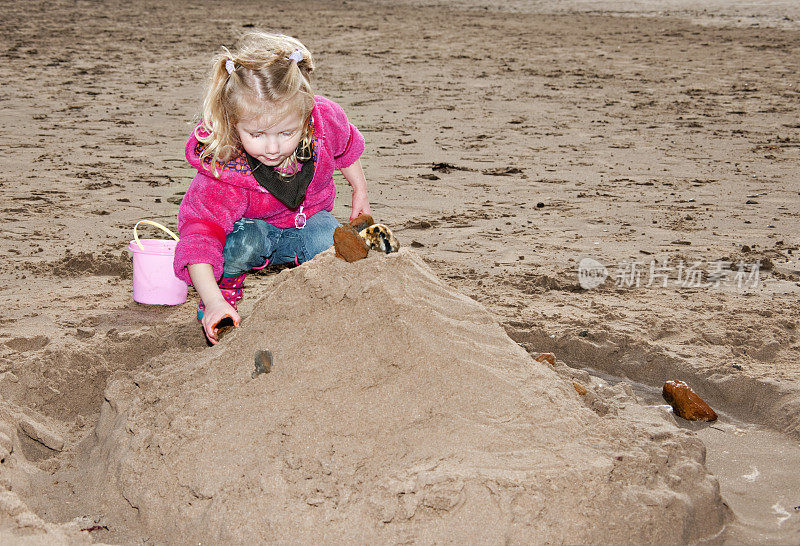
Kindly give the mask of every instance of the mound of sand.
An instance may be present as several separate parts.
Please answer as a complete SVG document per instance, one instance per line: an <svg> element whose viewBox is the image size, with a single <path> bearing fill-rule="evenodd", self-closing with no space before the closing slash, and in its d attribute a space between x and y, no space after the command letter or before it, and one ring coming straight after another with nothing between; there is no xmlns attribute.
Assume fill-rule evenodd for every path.
<svg viewBox="0 0 800 546"><path fill-rule="evenodd" d="M149 363L149 371L117 375L109 384L85 473L92 476L107 502L127 506L147 532L165 542L330 542L369 541L392 542L686 542L717 534L728 515L715 479L705 472L703 444L676 428L660 411L637 405L629 396L610 408L589 394L581 397L568 379L535 360L509 338L483 306L443 284L410 249L394 255L377 255L349 265L328 251L311 262L271 278L271 289L240 327L199 358L176 355ZM269 348L276 358L272 373L252 378L254 351Z"/></svg>

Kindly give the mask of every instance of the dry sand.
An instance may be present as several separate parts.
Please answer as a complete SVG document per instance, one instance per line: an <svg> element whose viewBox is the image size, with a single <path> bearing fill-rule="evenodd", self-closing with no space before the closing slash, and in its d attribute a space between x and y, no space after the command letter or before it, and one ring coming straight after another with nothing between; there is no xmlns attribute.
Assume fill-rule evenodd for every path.
<svg viewBox="0 0 800 546"><path fill-rule="evenodd" d="M456 541L464 533L474 541L641 542L733 541L799 542L800 498L776 501L774 513L752 522L745 490L718 491L709 468L747 426L765 426L785 436L758 435L775 466L792 459L800 433L798 336L800 167L800 33L795 6L788 3L712 3L702 12L683 2L641 3L450 3L419 2L397 5L315 3L301 18L291 5L235 2L179 7L123 3L31 2L4 5L0 141L3 152L2 187L0 397L0 539L33 541L178 542L193 539ZM326 255L299 268L248 278L241 330L209 350L193 317L195 298L174 309L132 303L127 245L134 221L147 217L174 226L177 204L192 175L182 156L210 54L250 25L286 32L301 38L318 57L317 90L341 103L369 141L364 161L374 215L394 227L405 252L349 265ZM620 384L613 388L577 368L589 368L657 387L667 379L684 379L724 416L706 466L696 432ZM733 264L715 286L679 286L679 264L711 269L720 261ZM606 266L610 277L596 289L579 287L578 263L588 256ZM281 355L274 373L249 382L252 352L263 347ZM736 264L761 264L758 284L742 291L735 284ZM553 371L537 365L519 345L534 354L552 350L560 361ZM341 191L334 213L347 218L348 187L338 178ZM665 266L669 277L650 278L650 265ZM583 398L574 391L573 380L590 389ZM640 267L639 285L624 275ZM317 345L299 338L313 330Z"/></svg>

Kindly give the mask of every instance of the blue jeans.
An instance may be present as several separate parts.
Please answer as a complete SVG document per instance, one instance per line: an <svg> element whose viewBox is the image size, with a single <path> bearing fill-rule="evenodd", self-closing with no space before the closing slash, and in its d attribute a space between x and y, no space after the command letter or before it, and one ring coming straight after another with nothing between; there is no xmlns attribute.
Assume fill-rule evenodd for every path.
<svg viewBox="0 0 800 546"><path fill-rule="evenodd" d="M301 229L294 227L285 229L276 227L263 220L244 218L234 223L232 232L228 234L223 250L224 265L223 270L223 277L235 277L254 268L259 268L268 263L272 265L288 263L303 263L333 245L333 231L340 225L330 212L324 210L318 212L307 219L305 226Z"/></svg>

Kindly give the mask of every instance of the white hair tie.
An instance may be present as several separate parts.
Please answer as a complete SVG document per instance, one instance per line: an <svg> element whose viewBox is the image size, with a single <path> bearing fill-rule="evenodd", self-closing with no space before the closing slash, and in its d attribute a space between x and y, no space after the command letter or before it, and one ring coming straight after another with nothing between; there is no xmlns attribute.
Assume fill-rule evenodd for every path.
<svg viewBox="0 0 800 546"><path fill-rule="evenodd" d="M302 61L303 59L303 55L302 51L298 49L294 51L289 55L288 60L290 60L294 61L298 63Z"/></svg>
<svg viewBox="0 0 800 546"><path fill-rule="evenodd" d="M225 61L225 68L228 74L230 75L235 69L235 62L229 59Z"/></svg>

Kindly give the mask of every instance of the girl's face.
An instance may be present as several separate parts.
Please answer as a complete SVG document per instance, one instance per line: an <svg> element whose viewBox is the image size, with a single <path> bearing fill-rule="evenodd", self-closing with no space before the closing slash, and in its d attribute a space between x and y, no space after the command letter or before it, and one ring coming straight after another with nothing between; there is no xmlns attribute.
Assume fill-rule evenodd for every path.
<svg viewBox="0 0 800 546"><path fill-rule="evenodd" d="M294 153L302 137L302 126L303 120L298 113L289 112L282 120L268 128L263 119L257 118L242 119L236 125L239 137L245 151L265 165L276 167Z"/></svg>

